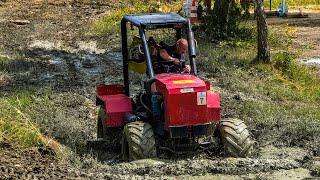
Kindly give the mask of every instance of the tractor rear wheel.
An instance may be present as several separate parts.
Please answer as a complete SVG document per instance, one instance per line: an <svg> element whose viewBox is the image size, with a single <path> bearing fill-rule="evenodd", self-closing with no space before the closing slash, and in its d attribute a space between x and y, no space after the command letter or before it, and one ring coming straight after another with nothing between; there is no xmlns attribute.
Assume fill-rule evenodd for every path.
<svg viewBox="0 0 320 180"><path fill-rule="evenodd" d="M121 128L108 128L105 122L106 118L107 118L105 110L103 106L101 106L99 110L98 116L97 127L97 138L101 138L105 141L106 141L110 144L114 144L112 145L116 146L120 144L121 131Z"/></svg>
<svg viewBox="0 0 320 180"><path fill-rule="evenodd" d="M247 157L251 155L253 148L253 144L254 144L250 136L250 134L244 122L238 119L225 119L220 121L218 125L218 129L219 135L221 139L223 148L226 154L231 156L234 157Z"/></svg>
<svg viewBox="0 0 320 180"><path fill-rule="evenodd" d="M106 127L105 126L104 121L106 118L106 116L104 108L101 106L99 109L98 115L97 126L97 138L103 138L103 140L106 136L105 131L106 131Z"/></svg>
<svg viewBox="0 0 320 180"><path fill-rule="evenodd" d="M155 138L153 130L151 125L148 123L143 122L139 121L137 121L126 124L123 131L122 146L122 154L124 159L134 160L157 157L156 156L156 149Z"/></svg>

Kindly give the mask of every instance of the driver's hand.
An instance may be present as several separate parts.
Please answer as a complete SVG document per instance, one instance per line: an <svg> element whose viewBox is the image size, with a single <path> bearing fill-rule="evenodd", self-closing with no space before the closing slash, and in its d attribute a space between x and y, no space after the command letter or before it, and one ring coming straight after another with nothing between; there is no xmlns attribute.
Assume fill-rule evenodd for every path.
<svg viewBox="0 0 320 180"><path fill-rule="evenodd" d="M182 73L190 73L191 72L191 68L190 65L185 65L185 67L183 69Z"/></svg>
<svg viewBox="0 0 320 180"><path fill-rule="evenodd" d="M173 58L173 63L177 65L179 65L180 64L180 60L176 58Z"/></svg>

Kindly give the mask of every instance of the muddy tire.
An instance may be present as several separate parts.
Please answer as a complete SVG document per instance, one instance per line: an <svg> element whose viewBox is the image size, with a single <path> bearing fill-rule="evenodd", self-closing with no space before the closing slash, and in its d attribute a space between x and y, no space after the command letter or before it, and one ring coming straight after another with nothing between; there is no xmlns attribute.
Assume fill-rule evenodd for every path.
<svg viewBox="0 0 320 180"><path fill-rule="evenodd" d="M228 155L234 157L247 157L251 155L253 148L253 142L250 136L250 134L244 122L238 119L224 119L219 122L218 127L218 135L221 139L223 149L227 156Z"/></svg>
<svg viewBox="0 0 320 180"><path fill-rule="evenodd" d="M103 107L101 106L99 109L98 115L97 126L97 138L101 138L105 139L106 137L106 128L104 122L104 121L106 117L105 111Z"/></svg>
<svg viewBox="0 0 320 180"><path fill-rule="evenodd" d="M97 125L97 138L102 138L106 141L110 142L108 143L112 143L115 144L113 145L120 144L121 136L121 128L108 128L104 122L106 118L107 118L106 113L103 106L101 106L99 110Z"/></svg>
<svg viewBox="0 0 320 180"><path fill-rule="evenodd" d="M99 138L103 138L103 127L101 119L98 119L97 124L97 136L98 140Z"/></svg>
<svg viewBox="0 0 320 180"><path fill-rule="evenodd" d="M150 124L145 122L137 121L135 122L129 123L125 126L123 131L122 146L122 154L124 159L127 160L136 160L141 159L152 158L156 157L156 147L154 133L152 128Z"/></svg>

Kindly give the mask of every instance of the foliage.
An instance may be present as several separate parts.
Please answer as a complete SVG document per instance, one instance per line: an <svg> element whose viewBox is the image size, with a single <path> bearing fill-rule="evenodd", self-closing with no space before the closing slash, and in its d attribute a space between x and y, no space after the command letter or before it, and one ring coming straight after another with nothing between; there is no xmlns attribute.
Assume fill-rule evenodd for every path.
<svg viewBox="0 0 320 180"><path fill-rule="evenodd" d="M244 39L250 38L253 33L252 28L250 27L245 26L241 26L243 18L242 14L244 9L242 7L239 3L234 3L236 4L232 4L227 20L224 17L226 16L223 11L219 8L214 8L214 10L209 12L207 17L203 19L205 30L206 33L213 38L218 39L223 39L242 38L246 38ZM226 20L226 24L225 25L225 20Z"/></svg>

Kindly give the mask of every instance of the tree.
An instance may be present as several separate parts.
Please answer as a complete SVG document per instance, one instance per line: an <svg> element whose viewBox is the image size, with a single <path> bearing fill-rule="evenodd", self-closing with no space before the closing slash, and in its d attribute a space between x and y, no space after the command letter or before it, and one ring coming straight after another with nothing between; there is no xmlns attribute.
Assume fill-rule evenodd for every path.
<svg viewBox="0 0 320 180"><path fill-rule="evenodd" d="M217 0L215 1L214 10L215 15L218 19L218 24L220 32L226 33L228 30L228 23L229 21L231 8L234 3L232 2L235 0ZM226 35L227 34L223 35L226 36Z"/></svg>
<svg viewBox="0 0 320 180"><path fill-rule="evenodd" d="M258 38L258 50L256 60L258 61L262 61L265 63L270 63L270 49L268 43L268 30L267 25L265 11L264 13L263 1L261 0L256 0L257 4L256 5L257 26Z"/></svg>

